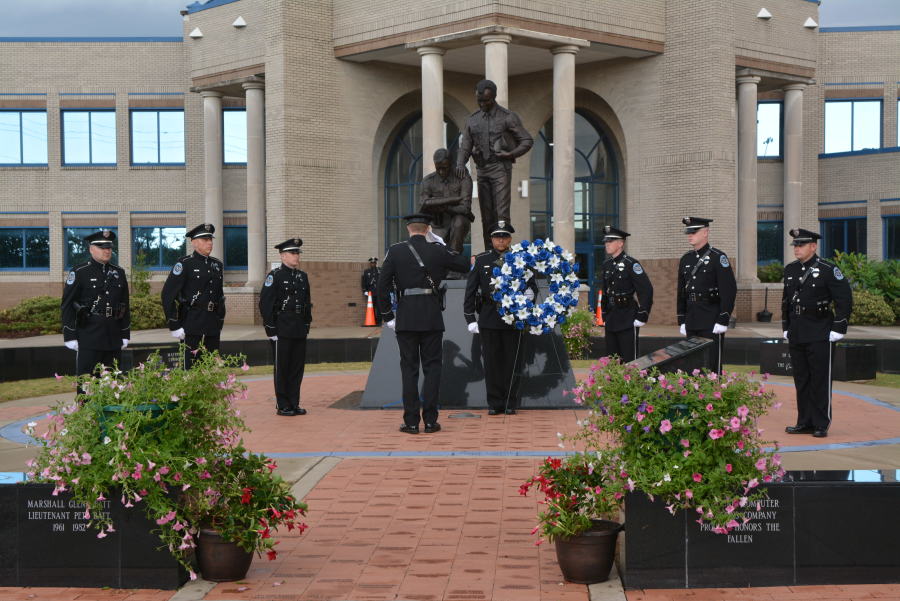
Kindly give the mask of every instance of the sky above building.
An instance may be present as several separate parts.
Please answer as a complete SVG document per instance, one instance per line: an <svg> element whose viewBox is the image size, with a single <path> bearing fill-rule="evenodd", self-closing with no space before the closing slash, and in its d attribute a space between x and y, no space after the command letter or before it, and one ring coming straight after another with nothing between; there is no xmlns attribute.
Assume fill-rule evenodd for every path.
<svg viewBox="0 0 900 601"><path fill-rule="evenodd" d="M119 36L182 36L182 20L179 12L190 2L185 0L5 0L0 28L0 37L43 36L61 37L80 36L98 37ZM850 26L900 25L900 0L822 0L820 7L820 27ZM765 0L761 0L760 5L765 7Z"/></svg>

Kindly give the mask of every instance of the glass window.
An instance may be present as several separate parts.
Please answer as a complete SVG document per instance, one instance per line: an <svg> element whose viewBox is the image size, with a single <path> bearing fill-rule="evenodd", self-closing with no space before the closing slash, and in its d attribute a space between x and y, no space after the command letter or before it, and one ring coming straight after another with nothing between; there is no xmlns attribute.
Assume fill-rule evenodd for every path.
<svg viewBox="0 0 900 601"><path fill-rule="evenodd" d="M757 224L757 261L758 265L764 265L783 261L784 239L784 233L783 222L779 221L759 221Z"/></svg>
<svg viewBox="0 0 900 601"><path fill-rule="evenodd" d="M224 226L224 241L225 249L224 264L227 269L246 269L248 265L247 252L247 228L244 224L240 226Z"/></svg>
<svg viewBox="0 0 900 601"><path fill-rule="evenodd" d="M825 153L849 152L881 147L881 114L882 104L880 100L836 100L825 102Z"/></svg>
<svg viewBox="0 0 900 601"><path fill-rule="evenodd" d="M781 157L781 134L782 102L760 102L757 106L757 153L759 157Z"/></svg>
<svg viewBox="0 0 900 601"><path fill-rule="evenodd" d="M884 255L884 259L900 259L900 215L884 216L883 219Z"/></svg>
<svg viewBox="0 0 900 601"><path fill-rule="evenodd" d="M184 110L131 110L131 146L132 164L136 165L147 164L185 164L184 133Z"/></svg>
<svg viewBox="0 0 900 601"><path fill-rule="evenodd" d="M89 235L102 229L107 229L117 234L117 227L97 226L95 227L68 227L64 228L64 236L65 266L67 269L85 262L90 259L90 254L88 248L88 243L84 242L84 237ZM114 264L118 264L118 257L117 253L118 245L118 239L113 242L113 251L111 261Z"/></svg>
<svg viewBox="0 0 900 601"><path fill-rule="evenodd" d="M0 165L47 165L47 118L46 111L18 111L0 110Z"/></svg>
<svg viewBox="0 0 900 601"><path fill-rule="evenodd" d="M100 111L64 110L62 113L63 163L69 165L116 165L116 139L115 110Z"/></svg>
<svg viewBox="0 0 900 601"><path fill-rule="evenodd" d="M866 243L866 217L851 217L849 218L827 219L820 219L820 226L822 238L819 245L818 254L826 259L832 257L837 250L846 253L859 253L866 254L867 250Z"/></svg>
<svg viewBox="0 0 900 601"><path fill-rule="evenodd" d="M172 267L180 258L186 254L185 235L186 229L182 227L160 226L162 227L132 227L132 262L137 265L142 265L152 270L166 270Z"/></svg>
<svg viewBox="0 0 900 601"><path fill-rule="evenodd" d="M0 228L0 270L49 270L49 228Z"/></svg>
<svg viewBox="0 0 900 601"><path fill-rule="evenodd" d="M223 151L224 163L229 164L246 164L247 160L247 142L246 109L227 109L223 111Z"/></svg>

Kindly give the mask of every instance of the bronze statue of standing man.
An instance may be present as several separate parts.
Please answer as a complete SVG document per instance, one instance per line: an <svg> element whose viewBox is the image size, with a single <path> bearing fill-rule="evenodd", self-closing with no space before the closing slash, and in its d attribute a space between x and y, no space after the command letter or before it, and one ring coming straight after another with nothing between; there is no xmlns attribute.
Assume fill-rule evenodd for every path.
<svg viewBox="0 0 900 601"><path fill-rule="evenodd" d="M515 159L527 153L533 145L533 139L523 126L517 114L497 104L495 100L497 91L496 85L491 80L480 80L476 86L476 99L480 108L468 118L463 130L457 159L456 176L462 178L470 156L474 159L477 169L477 183L485 249L492 249L490 230L499 223L502 227L511 223L510 214L511 172Z"/></svg>

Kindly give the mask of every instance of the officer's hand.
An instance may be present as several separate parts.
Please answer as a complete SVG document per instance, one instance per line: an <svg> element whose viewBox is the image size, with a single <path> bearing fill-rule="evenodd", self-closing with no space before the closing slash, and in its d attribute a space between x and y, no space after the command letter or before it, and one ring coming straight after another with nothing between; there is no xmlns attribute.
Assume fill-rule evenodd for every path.
<svg viewBox="0 0 900 601"><path fill-rule="evenodd" d="M686 326L685 324L681 324L679 331L682 336L686 336Z"/></svg>
<svg viewBox="0 0 900 601"><path fill-rule="evenodd" d="M713 334L717 335L719 334L723 334L728 330L728 326L722 325L717 323L713 327L713 331L712 329Z"/></svg>
<svg viewBox="0 0 900 601"><path fill-rule="evenodd" d="M646 322L642 322L636 319L635 319L633 323L633 326L637 328L644 327L642 326L646 325Z"/></svg>
<svg viewBox="0 0 900 601"><path fill-rule="evenodd" d="M535 296L533 289L527 288L524 293L524 297L525 296L527 300L532 301L534 300Z"/></svg>
<svg viewBox="0 0 900 601"><path fill-rule="evenodd" d="M396 324L396 319L393 319L383 324L387 327L392 330L395 330Z"/></svg>
<svg viewBox="0 0 900 601"><path fill-rule="evenodd" d="M836 342L842 339L846 335L832 331L829 334L829 342Z"/></svg>
<svg viewBox="0 0 900 601"><path fill-rule="evenodd" d="M462 179L464 179L467 174L467 170L466 168L462 166L458 166L455 170L455 174L457 178Z"/></svg>
<svg viewBox="0 0 900 601"><path fill-rule="evenodd" d="M170 332L171 336L175 338L183 340L185 337L185 332L183 328L178 329Z"/></svg>
<svg viewBox="0 0 900 601"><path fill-rule="evenodd" d="M788 331L783 331L783 338L786 340L788 340Z"/></svg>
<svg viewBox="0 0 900 601"><path fill-rule="evenodd" d="M126 349L130 341L129 339L122 339L122 344L121 349L124 350Z"/></svg>
<svg viewBox="0 0 900 601"><path fill-rule="evenodd" d="M477 334L480 333L479 327L477 322L473 322L468 324L467 328L469 332L473 334Z"/></svg>
<svg viewBox="0 0 900 601"><path fill-rule="evenodd" d="M429 228L425 237L428 242L436 242L442 245L446 246L445 240L439 236L433 233L429 226Z"/></svg>
<svg viewBox="0 0 900 601"><path fill-rule="evenodd" d="M271 341L276 342L278 341L278 336L276 335L274 336L270 336L269 338Z"/></svg>
<svg viewBox="0 0 900 601"><path fill-rule="evenodd" d="M77 340L70 340L72 341L67 341L63 344L69 349L77 352L79 349L79 344Z"/></svg>

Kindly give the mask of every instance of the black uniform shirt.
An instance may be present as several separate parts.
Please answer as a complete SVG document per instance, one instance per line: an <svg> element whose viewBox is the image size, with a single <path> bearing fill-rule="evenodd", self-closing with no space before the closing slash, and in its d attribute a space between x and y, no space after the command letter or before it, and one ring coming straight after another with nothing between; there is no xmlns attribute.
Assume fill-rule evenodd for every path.
<svg viewBox="0 0 900 601"><path fill-rule="evenodd" d="M736 293L736 282L727 254L706 244L699 250L691 250L681 258L678 273L677 306L677 317L679 325L685 324L687 330L711 331L715 324L727 326L734 308Z"/></svg>
<svg viewBox="0 0 900 601"><path fill-rule="evenodd" d="M368 267L363 273L361 279L361 288L363 292L371 292L375 295L377 282L380 271L379 267Z"/></svg>
<svg viewBox="0 0 900 601"><path fill-rule="evenodd" d="M631 328L635 320L647 323L653 300L653 287L641 264L634 258L623 252L614 258L610 257L605 260L601 268L600 288L603 294L602 301L602 313L606 329L611 332L621 331ZM633 300L636 293L637 303Z"/></svg>
<svg viewBox="0 0 900 601"><path fill-rule="evenodd" d="M307 274L299 269L293 269L283 264L269 273L260 294L259 306L267 336L277 336L281 338L306 338L312 321L311 291Z"/></svg>
<svg viewBox="0 0 900 601"><path fill-rule="evenodd" d="M193 254L183 257L174 265L164 285L161 296L164 311L171 332L183 327L187 335L219 336L225 317L225 298L223 288L224 265L219 259L194 252Z"/></svg>
<svg viewBox="0 0 900 601"><path fill-rule="evenodd" d="M852 310L852 292L846 277L835 264L814 255L805 264L797 260L787 265L784 271L784 285L782 303L782 329L788 332L788 338L790 343L805 343L828 340L830 331L846 334L848 325L848 320ZM832 312L832 301L835 307Z"/></svg>
<svg viewBox="0 0 900 601"><path fill-rule="evenodd" d="M64 341L78 340L80 348L96 350L117 350L121 348L123 339L130 339L130 314L128 286L124 270L120 267L109 263L105 265L93 259L73 268L67 275L61 305Z"/></svg>

